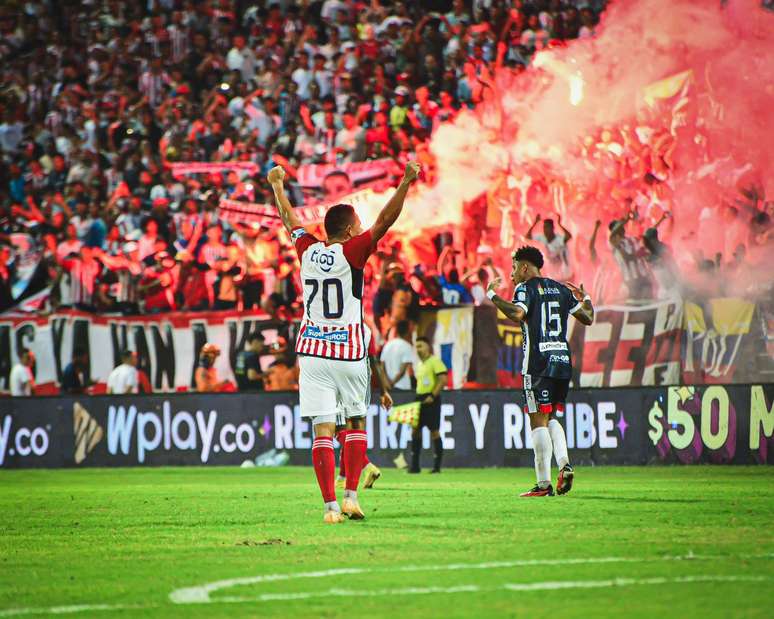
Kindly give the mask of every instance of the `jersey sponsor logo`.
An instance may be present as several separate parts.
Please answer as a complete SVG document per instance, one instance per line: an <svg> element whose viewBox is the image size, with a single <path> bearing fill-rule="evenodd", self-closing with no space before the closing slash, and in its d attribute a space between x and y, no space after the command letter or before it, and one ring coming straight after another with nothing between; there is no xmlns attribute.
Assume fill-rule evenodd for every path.
<svg viewBox="0 0 774 619"><path fill-rule="evenodd" d="M538 287L538 291L540 295L548 295L550 294L557 295L561 294L559 289L554 287L549 287L543 288L543 287L539 285Z"/></svg>
<svg viewBox="0 0 774 619"><path fill-rule="evenodd" d="M323 332L321 328L316 326L308 326L303 335L307 338L330 342L337 343L349 343L349 334L347 330Z"/></svg>
<svg viewBox="0 0 774 619"><path fill-rule="evenodd" d="M540 352L559 351L564 350L568 350L568 346L566 342L540 342L538 347Z"/></svg>
<svg viewBox="0 0 774 619"><path fill-rule="evenodd" d="M310 257L311 261L317 264L322 271L327 273L331 271L335 262L335 255L331 252L317 248L312 253Z"/></svg>
<svg viewBox="0 0 774 619"><path fill-rule="evenodd" d="M553 354L549 356L549 363L559 363L568 364L570 363L570 359L569 355L553 355Z"/></svg>

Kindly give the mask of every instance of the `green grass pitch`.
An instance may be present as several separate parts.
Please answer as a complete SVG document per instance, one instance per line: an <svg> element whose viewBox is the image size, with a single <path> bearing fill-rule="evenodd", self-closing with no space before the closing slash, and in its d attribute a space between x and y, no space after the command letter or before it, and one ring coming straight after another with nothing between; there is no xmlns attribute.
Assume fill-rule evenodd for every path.
<svg viewBox="0 0 774 619"><path fill-rule="evenodd" d="M88 617L527 617L531 618L666 617L771 617L774 587L774 476L771 467L579 468L574 491L565 497L525 500L516 495L533 484L532 470L448 470L439 476L409 476L388 468L373 490L360 491L367 520L332 526L322 524L322 507L312 468L255 469L213 468L115 469L0 472L0 616L38 616L65 611Z"/></svg>

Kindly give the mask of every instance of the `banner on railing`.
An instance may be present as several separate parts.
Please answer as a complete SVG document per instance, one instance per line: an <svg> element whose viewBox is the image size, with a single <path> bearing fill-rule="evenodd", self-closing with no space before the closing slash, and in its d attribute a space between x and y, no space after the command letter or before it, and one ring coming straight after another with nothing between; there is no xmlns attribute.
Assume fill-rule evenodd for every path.
<svg viewBox="0 0 774 619"><path fill-rule="evenodd" d="M340 164L312 164L299 166L297 171L298 183L303 187L316 188L323 187L332 177L339 176L347 187L356 188L371 184L381 179L399 178L403 171L400 165L393 158L374 159L361 162L348 162Z"/></svg>
<svg viewBox="0 0 774 619"><path fill-rule="evenodd" d="M181 176L189 174L209 174L233 171L239 171L244 172L250 175L254 175L260 171L260 166L254 162L236 161L214 162L204 162L193 161L189 162L175 162L166 164L174 176Z"/></svg>
<svg viewBox="0 0 774 619"><path fill-rule="evenodd" d="M192 386L199 351L206 341L216 344L222 352L215 365L222 380L234 380L233 370L238 352L244 348L247 335L254 331L262 331L268 344L274 343L280 336L292 342L294 335L294 325L270 320L264 313L246 312L171 313L127 317L94 315L73 311L68 311L47 316L0 314L0 391L8 392L10 371L21 349L28 349L35 353L36 363L34 370L36 393L46 395L58 393L64 368L70 363L75 347L85 348L89 353L89 365L85 372L98 391L103 388L109 374L120 361L120 351L127 348L138 352L139 367L145 371L155 391L172 391L188 389Z"/></svg>
<svg viewBox="0 0 774 619"><path fill-rule="evenodd" d="M449 371L448 384L450 388L461 389L466 382L472 356L473 346L473 322L474 308L470 306L461 308L443 309L431 312L423 312L421 316L418 331L433 342L434 353L443 361Z"/></svg>
<svg viewBox="0 0 774 619"><path fill-rule="evenodd" d="M568 336L573 357L574 384L583 387L602 387L689 384L738 383L765 381L766 377L757 364L756 351L766 350L763 331L753 332L754 303L740 299L722 298L709 300L704 306L681 300L669 300L641 306L614 306L597 308L593 325L585 327L573 319L568 322ZM499 387L521 387L522 340L520 327L499 315L497 323L499 336L497 373ZM477 338L476 346L486 345L491 339Z"/></svg>
<svg viewBox="0 0 774 619"><path fill-rule="evenodd" d="M362 190L343 196L332 202L311 206L294 207L293 212L303 226L310 226L322 223L329 208L335 204L348 204L354 207L363 220L369 222L374 220L378 211L388 199L385 195L376 193L370 187ZM220 200L218 208L219 216L223 219L234 223L262 225L271 228L277 228L283 226L275 205L254 203L224 198Z"/></svg>
<svg viewBox="0 0 774 619"><path fill-rule="evenodd" d="M297 393L265 393L257 394L177 394L149 396L112 396L0 399L0 467L34 467L198 465L234 465L279 453L292 464L308 465L311 461L312 429L308 419L300 418ZM566 435L570 458L575 465L672 463L679 464L774 463L774 384L725 386L571 390L565 413L558 416ZM521 397L507 391L450 391L442 394L440 431L445 451L444 463L451 467L533 466L531 431ZM367 423L369 458L380 466L393 466L394 459L410 450L411 426L390 421L388 412L374 404L369 409ZM423 430L423 466L430 465L430 434ZM397 395L397 403L409 403L412 394Z"/></svg>
<svg viewBox="0 0 774 619"><path fill-rule="evenodd" d="M755 305L738 299L712 299L704 307L681 301L668 301L642 306L598 307L594 324L587 328L570 319L570 342L573 358L575 386L594 387L767 382L774 364L766 352L766 336L759 321L754 321ZM270 322L266 315L238 312L174 313L134 317L96 316L78 312L66 311L47 316L18 314L0 314L0 392L8 390L8 377L21 349L30 348L36 355L35 377L38 394L56 394L64 367L69 363L76 344L88 347L91 355L90 379L103 384L124 346L136 351L155 391L172 391L190 387L199 349L207 340L216 343L223 352L216 366L221 377L232 380L235 357L250 329L262 329L271 344L279 332L292 346L296 326ZM465 307L423 310L418 332L432 336L435 351L450 369L450 386L460 388L472 381L478 385L521 388L522 339L519 326L495 314L494 307Z"/></svg>

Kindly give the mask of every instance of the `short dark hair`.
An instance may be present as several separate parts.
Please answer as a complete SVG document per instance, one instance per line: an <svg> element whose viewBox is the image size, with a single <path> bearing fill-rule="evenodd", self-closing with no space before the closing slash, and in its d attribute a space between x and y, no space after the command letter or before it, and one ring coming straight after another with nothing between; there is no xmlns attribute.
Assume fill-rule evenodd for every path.
<svg viewBox="0 0 774 619"><path fill-rule="evenodd" d="M416 338L416 343L423 342L425 343L432 348L432 345L430 341L427 337L424 336L420 336Z"/></svg>
<svg viewBox="0 0 774 619"><path fill-rule="evenodd" d="M544 264L544 259L542 253L538 248L531 246L523 246L515 251L512 256L514 260L527 262L535 266L536 268L541 269Z"/></svg>
<svg viewBox="0 0 774 619"><path fill-rule="evenodd" d="M546 218L542 221L544 221L544 224L550 224L552 227L554 224L554 220L551 218Z"/></svg>
<svg viewBox="0 0 774 619"><path fill-rule="evenodd" d="M399 320L396 324L396 331L399 336L403 337L407 337L410 333L410 324L408 320Z"/></svg>
<svg viewBox="0 0 774 619"><path fill-rule="evenodd" d="M350 205L344 204L336 204L328 209L324 221L324 226L326 233L329 238L338 236L343 233L345 229L348 225L352 224L355 216L354 208Z"/></svg>
<svg viewBox="0 0 774 619"><path fill-rule="evenodd" d="M260 332L256 331L247 336L246 340L248 343L252 342L256 340L265 341L265 339L264 335Z"/></svg>

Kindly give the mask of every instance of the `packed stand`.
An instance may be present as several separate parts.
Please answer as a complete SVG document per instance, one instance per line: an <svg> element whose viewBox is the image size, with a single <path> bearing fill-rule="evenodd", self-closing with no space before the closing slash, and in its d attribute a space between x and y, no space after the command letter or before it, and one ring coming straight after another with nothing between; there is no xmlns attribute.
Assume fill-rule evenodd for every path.
<svg viewBox="0 0 774 619"><path fill-rule="evenodd" d="M498 65L516 66L528 62L534 50L574 37L590 36L603 2L437 2L439 12L426 12L421 3L357 2L264 3L231 1L63 2L42 0L6 4L0 11L0 54L3 60L0 190L0 312L52 284L49 297L35 309L71 307L90 312L156 313L172 310L215 310L262 307L281 319L299 314L295 255L273 229L228 223L219 217L218 204L225 197L270 204L264 173L275 160L292 169L308 164L426 156L429 137L438 124L454 118L461 106L473 106L482 98L475 76ZM387 252L370 274L375 311L382 312L401 287L414 286L407 312L415 312L418 303L451 304L483 300L479 264L471 264L472 277L451 259L403 273L403 281L395 281L395 262ZM230 172L173 175L168 163L235 161L257 164L256 173ZM314 204L337 191L326 186L324 196L290 183L296 204Z"/></svg>

